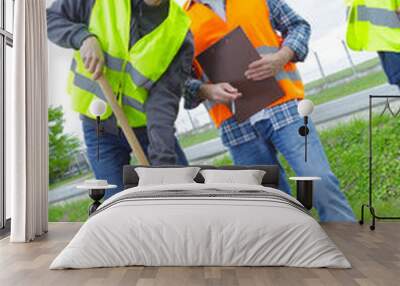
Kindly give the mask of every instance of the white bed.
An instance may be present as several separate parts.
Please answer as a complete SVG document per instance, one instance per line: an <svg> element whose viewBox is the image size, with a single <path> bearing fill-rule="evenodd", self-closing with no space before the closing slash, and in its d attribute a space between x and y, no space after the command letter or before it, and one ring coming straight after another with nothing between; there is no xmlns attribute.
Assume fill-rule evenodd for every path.
<svg viewBox="0 0 400 286"><path fill-rule="evenodd" d="M230 184L201 184L193 183L158 186L146 186L130 188L104 202L97 211L81 228L73 239L49 267L53 269L130 266L134 265L155 266L275 266L351 268L348 261L319 225L295 199L275 189L262 186Z"/></svg>

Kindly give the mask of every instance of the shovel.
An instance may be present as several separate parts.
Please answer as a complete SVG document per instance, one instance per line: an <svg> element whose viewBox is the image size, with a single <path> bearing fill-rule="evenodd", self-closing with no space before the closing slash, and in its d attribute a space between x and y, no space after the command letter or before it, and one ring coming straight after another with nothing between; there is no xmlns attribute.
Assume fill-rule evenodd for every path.
<svg viewBox="0 0 400 286"><path fill-rule="evenodd" d="M138 140L131 127L129 126L128 121L122 109L119 105L110 85L107 79L102 75L97 81L104 94L106 99L111 107L112 110L115 115L128 142L134 154L138 160L140 164L145 166L149 166L149 162Z"/></svg>

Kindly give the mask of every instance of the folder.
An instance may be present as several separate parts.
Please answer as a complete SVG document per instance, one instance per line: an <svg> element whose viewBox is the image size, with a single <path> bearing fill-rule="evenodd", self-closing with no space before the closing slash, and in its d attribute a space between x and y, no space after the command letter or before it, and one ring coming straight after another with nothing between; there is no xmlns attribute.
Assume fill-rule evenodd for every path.
<svg viewBox="0 0 400 286"><path fill-rule="evenodd" d="M243 122L275 101L285 95L274 77L259 81L248 80L244 74L250 64L255 61L262 58L247 37L242 28L238 27L210 47L198 56L197 59L205 74L212 83L228 82L242 93L242 97L238 98L234 103L234 115L239 123Z"/></svg>

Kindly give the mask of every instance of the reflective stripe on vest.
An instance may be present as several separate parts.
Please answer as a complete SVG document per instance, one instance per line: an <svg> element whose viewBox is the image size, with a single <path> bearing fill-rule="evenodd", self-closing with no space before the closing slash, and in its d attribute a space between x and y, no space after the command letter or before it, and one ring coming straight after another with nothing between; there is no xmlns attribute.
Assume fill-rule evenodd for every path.
<svg viewBox="0 0 400 286"><path fill-rule="evenodd" d="M149 91L166 71L180 49L189 29L190 21L180 6L173 0L169 0L169 10L167 18L151 32L140 39L128 50L130 39L131 0L112 1L106 0L96 0L91 12L91 16L89 24L89 31L97 37L104 52L104 67L103 74L108 80L132 127L146 126L146 118L144 106ZM89 112L91 103L96 97L105 100L104 95L97 82L92 80L92 76L85 68L79 52L77 50L72 62L68 88L69 92L72 96L73 110L91 118L95 117ZM104 120L113 114L108 104L106 112L100 119Z"/></svg>
<svg viewBox="0 0 400 286"><path fill-rule="evenodd" d="M378 26L382 26L390 28L400 28L400 19L398 15L395 11L392 11L380 8L374 8L363 6L358 6L357 9L358 20L361 21L366 21Z"/></svg>
<svg viewBox="0 0 400 286"><path fill-rule="evenodd" d="M71 69L72 73L73 72L74 76L73 81L74 85L80 88L81 89L94 94L101 99L105 101L106 101L106 99L102 90L97 82L88 78L85 77L77 73L76 70L77 63L75 59L72 60Z"/></svg>
<svg viewBox="0 0 400 286"><path fill-rule="evenodd" d="M154 83L151 79L147 78L143 75L136 69L131 65L133 64L128 63L125 70L130 76L132 80L136 85L144 88L148 90L150 90Z"/></svg>
<svg viewBox="0 0 400 286"><path fill-rule="evenodd" d="M130 76L132 80L136 85L144 88L148 90L150 90L154 83L151 79L147 78L143 75L128 62L126 66L125 70ZM107 53L104 53L105 59L105 65L110 69L116 71L122 71L123 69L124 61L121 59L112 56Z"/></svg>
<svg viewBox="0 0 400 286"><path fill-rule="evenodd" d="M400 52L400 18L396 11L399 6L398 0L355 0L346 2L348 5L348 11L347 15L348 21L348 25L346 37L347 43L350 48L357 51L365 50L366 51L383 51Z"/></svg>
<svg viewBox="0 0 400 286"><path fill-rule="evenodd" d="M135 99L131 97L124 95L122 95L122 102L123 104L131 107L144 113L145 111L144 105Z"/></svg>
<svg viewBox="0 0 400 286"><path fill-rule="evenodd" d="M94 94L101 99L106 102L108 102L107 101L103 92L99 85L96 81L92 80L81 75L76 72L76 61L77 60L73 59L71 67L71 70L74 74L74 84L81 89ZM142 112L144 112L144 105L140 102L133 98L122 94L122 103L129 106Z"/></svg>
<svg viewBox="0 0 400 286"><path fill-rule="evenodd" d="M104 53L105 64L109 69L117 71L122 71L124 62L122 59L114 57L105 52Z"/></svg>

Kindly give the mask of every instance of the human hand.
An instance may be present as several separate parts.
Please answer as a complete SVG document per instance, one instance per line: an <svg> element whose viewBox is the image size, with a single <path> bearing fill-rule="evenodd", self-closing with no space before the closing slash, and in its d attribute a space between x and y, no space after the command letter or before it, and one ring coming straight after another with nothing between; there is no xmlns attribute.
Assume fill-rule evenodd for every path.
<svg viewBox="0 0 400 286"><path fill-rule="evenodd" d="M262 55L262 58L250 64L247 71L245 73L246 78L252 80L258 81L266 79L277 75L284 67L294 56L294 52L290 48L284 47L276 53Z"/></svg>
<svg viewBox="0 0 400 286"><path fill-rule="evenodd" d="M147 4L149 6L159 6L161 4L162 0L144 0L145 4Z"/></svg>
<svg viewBox="0 0 400 286"><path fill-rule="evenodd" d="M228 83L219 83L217 84L203 84L200 88L200 96L206 99L225 104L229 103L235 100L242 95L238 90Z"/></svg>
<svg viewBox="0 0 400 286"><path fill-rule="evenodd" d="M85 67L89 72L93 74L93 79L95 80L99 79L102 74L105 61L104 58L104 54L98 41L96 37L92 36L84 40L80 49L80 54L83 61Z"/></svg>

